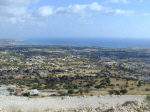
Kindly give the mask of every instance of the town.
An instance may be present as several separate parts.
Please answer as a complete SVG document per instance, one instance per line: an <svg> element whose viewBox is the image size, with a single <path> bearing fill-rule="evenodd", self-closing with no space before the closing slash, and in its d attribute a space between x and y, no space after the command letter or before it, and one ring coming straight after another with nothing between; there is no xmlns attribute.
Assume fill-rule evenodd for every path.
<svg viewBox="0 0 150 112"><path fill-rule="evenodd" d="M99 46L93 46L89 47L85 46L58 45L57 45L1 45L0 48L0 95L11 95L37 97L50 96L81 95L98 95L111 94L118 95L122 94L133 95L148 95L150 91L150 48L106 48Z"/></svg>

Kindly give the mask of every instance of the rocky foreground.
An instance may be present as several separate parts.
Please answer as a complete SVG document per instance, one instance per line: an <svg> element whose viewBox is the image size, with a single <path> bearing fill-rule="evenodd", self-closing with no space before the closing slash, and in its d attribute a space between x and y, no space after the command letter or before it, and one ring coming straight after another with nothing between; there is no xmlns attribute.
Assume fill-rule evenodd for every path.
<svg viewBox="0 0 150 112"><path fill-rule="evenodd" d="M33 98L22 97L12 96L0 96L0 112L2 111L5 112L51 112L55 111L66 112L90 112L137 112L150 112L150 105L149 103L145 101L146 96L142 95L143 96L139 95L111 95L113 96L107 95L103 96L99 95L100 96L77 96L71 97L67 96L61 97L53 97Z"/></svg>

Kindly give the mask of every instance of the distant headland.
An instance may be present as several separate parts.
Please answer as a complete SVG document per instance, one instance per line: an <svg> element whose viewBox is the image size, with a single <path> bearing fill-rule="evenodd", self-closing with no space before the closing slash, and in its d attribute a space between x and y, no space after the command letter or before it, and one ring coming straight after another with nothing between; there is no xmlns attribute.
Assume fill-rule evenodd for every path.
<svg viewBox="0 0 150 112"><path fill-rule="evenodd" d="M8 39L0 38L0 45L15 45L15 43L23 41L25 41L25 39Z"/></svg>

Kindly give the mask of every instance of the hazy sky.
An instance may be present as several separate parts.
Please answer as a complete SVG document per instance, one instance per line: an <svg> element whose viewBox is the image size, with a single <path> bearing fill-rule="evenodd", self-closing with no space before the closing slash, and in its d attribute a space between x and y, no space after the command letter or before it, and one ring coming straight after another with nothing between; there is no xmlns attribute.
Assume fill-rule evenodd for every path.
<svg viewBox="0 0 150 112"><path fill-rule="evenodd" d="M104 37L135 38L150 38L150 0L0 0L0 38L22 38L26 37L30 38L37 37L43 38L44 37L71 37L69 38L76 37L83 37L87 38L94 37L104 38Z"/></svg>

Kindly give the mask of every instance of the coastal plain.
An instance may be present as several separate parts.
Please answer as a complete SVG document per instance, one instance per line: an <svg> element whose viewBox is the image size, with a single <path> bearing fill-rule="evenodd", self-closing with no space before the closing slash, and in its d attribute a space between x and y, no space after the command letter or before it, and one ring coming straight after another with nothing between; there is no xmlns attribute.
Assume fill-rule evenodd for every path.
<svg viewBox="0 0 150 112"><path fill-rule="evenodd" d="M110 48L98 46L82 46L60 45L20 45L8 44L6 41L5 45L0 45L0 105L1 111L14 112L17 108L16 112L29 111L45 112L52 111L87 111L108 112L105 110L113 110L118 111L122 109L132 111L136 111L144 109L145 112L149 112L150 78L150 48Z"/></svg>

